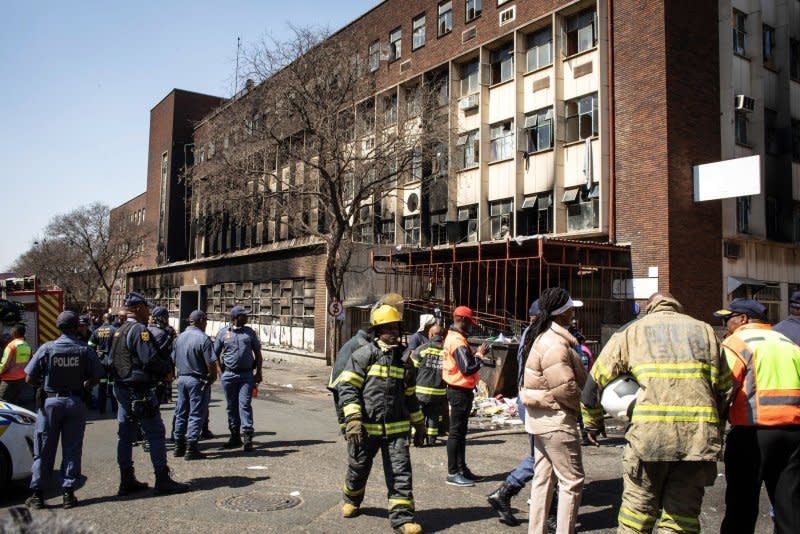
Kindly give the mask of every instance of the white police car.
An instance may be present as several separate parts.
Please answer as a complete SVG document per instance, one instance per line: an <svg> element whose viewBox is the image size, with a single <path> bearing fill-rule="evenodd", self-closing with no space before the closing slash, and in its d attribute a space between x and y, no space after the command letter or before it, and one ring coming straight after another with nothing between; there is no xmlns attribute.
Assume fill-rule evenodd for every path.
<svg viewBox="0 0 800 534"><path fill-rule="evenodd" d="M0 401L0 487L7 485L9 481L25 479L30 476L33 459L33 441L37 414L16 405Z"/></svg>

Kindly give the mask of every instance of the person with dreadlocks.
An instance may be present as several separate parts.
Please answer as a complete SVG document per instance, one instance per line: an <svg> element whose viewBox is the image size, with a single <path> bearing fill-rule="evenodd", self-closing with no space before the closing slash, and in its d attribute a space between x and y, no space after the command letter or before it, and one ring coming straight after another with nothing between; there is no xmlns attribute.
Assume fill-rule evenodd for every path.
<svg viewBox="0 0 800 534"><path fill-rule="evenodd" d="M526 409L526 430L534 436L535 458L529 517L529 533L545 534L555 475L558 481L557 533L574 533L584 481L584 472L577 424L580 411L580 397L587 375L576 349L578 343L568 330L576 308L584 305L581 301L573 300L565 289L555 287L546 289L539 298L540 317L526 337L524 348L527 356L520 394Z"/></svg>

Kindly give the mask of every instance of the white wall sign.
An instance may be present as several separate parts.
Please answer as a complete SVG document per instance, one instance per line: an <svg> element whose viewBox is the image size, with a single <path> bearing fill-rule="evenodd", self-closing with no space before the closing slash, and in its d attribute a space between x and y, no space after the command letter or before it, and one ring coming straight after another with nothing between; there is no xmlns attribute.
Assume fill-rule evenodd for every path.
<svg viewBox="0 0 800 534"><path fill-rule="evenodd" d="M694 201L702 201L735 197L757 195L761 193L761 174L760 155L739 158L701 165L693 166L694 184Z"/></svg>

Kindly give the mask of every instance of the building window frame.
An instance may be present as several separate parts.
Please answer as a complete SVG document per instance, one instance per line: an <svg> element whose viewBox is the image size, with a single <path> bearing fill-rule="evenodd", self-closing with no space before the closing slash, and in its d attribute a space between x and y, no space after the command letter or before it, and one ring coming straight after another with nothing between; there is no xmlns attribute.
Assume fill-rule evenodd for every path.
<svg viewBox="0 0 800 534"><path fill-rule="evenodd" d="M739 145L750 147L749 138L749 123L748 114L741 110L735 111L734 124L735 142Z"/></svg>
<svg viewBox="0 0 800 534"><path fill-rule="evenodd" d="M421 244L421 216L418 214L403 217L404 243L407 245L418 246Z"/></svg>
<svg viewBox="0 0 800 534"><path fill-rule="evenodd" d="M468 23L480 17L482 13L482 0L465 0L465 23Z"/></svg>
<svg viewBox="0 0 800 534"><path fill-rule="evenodd" d="M531 154L553 148L554 144L553 113L553 107L547 107L535 111L527 115L525 119L526 151Z"/></svg>
<svg viewBox="0 0 800 534"><path fill-rule="evenodd" d="M515 140L513 124L513 119L509 119L490 125L490 163L503 161L513 159L515 150L514 140Z"/></svg>
<svg viewBox="0 0 800 534"><path fill-rule="evenodd" d="M553 61L552 31L552 27L548 27L535 32L526 36L526 72L530 72L552 65Z"/></svg>
<svg viewBox="0 0 800 534"><path fill-rule="evenodd" d="M553 221L554 208L553 201L553 195L552 191L546 191L527 196L524 198L520 213L522 214L521 221L525 235L550 234L554 232Z"/></svg>
<svg viewBox="0 0 800 534"><path fill-rule="evenodd" d="M490 231L492 240L499 240L513 237L514 233L514 221L513 198L508 198L489 202L489 215Z"/></svg>
<svg viewBox="0 0 800 534"><path fill-rule="evenodd" d="M461 158L461 170L466 170L478 167L480 163L480 143L479 130L476 129L468 132L461 133L456 144L460 152Z"/></svg>
<svg viewBox="0 0 800 534"><path fill-rule="evenodd" d="M478 204L470 204L472 205L458 206L457 211L457 216L459 227L459 243L464 242L478 242Z"/></svg>
<svg viewBox="0 0 800 534"><path fill-rule="evenodd" d="M423 14L418 15L412 19L412 51L416 50L422 47L426 44L426 16L424 12Z"/></svg>
<svg viewBox="0 0 800 534"><path fill-rule="evenodd" d="M438 14L437 19L437 37L442 37L452 32L453 26L453 17L452 0L444 0L438 4L437 10Z"/></svg>
<svg viewBox="0 0 800 534"><path fill-rule="evenodd" d="M402 57L402 27L397 27L389 33L389 62L394 62Z"/></svg>
<svg viewBox="0 0 800 534"><path fill-rule="evenodd" d="M746 58L747 48L747 30L746 32L747 15L743 12L733 8L732 16L733 53Z"/></svg>
<svg viewBox="0 0 800 534"><path fill-rule="evenodd" d="M379 69L380 61L380 40L376 40L369 44L368 51L368 63L370 72L374 72Z"/></svg>
<svg viewBox="0 0 800 534"><path fill-rule="evenodd" d="M595 137L599 135L599 126L598 97L597 93L592 93L572 99L565 102L565 143L571 143Z"/></svg>
<svg viewBox="0 0 800 534"><path fill-rule="evenodd" d="M430 215L429 242L431 246L448 245L447 230L447 210L439 210L441 211L431 212Z"/></svg>
<svg viewBox="0 0 800 534"><path fill-rule="evenodd" d="M775 56L776 46L776 33L775 28L763 23L762 28L762 49L763 63L765 67L772 69L776 68Z"/></svg>
<svg viewBox="0 0 800 534"><path fill-rule="evenodd" d="M389 126L397 123L398 113L398 101L397 92L392 93L384 96L384 110L383 117L384 126Z"/></svg>
<svg viewBox="0 0 800 534"><path fill-rule="evenodd" d="M565 56L568 57L582 53L597 46L598 35L597 26L597 12L595 7L591 7L566 17L563 24L562 36L564 40L562 50Z"/></svg>
<svg viewBox="0 0 800 534"><path fill-rule="evenodd" d="M491 85L501 84L514 79L514 47L513 42L499 49L490 52Z"/></svg>
<svg viewBox="0 0 800 534"><path fill-rule="evenodd" d="M461 89L461 97L476 93L480 90L480 63L478 59L460 65L461 78L460 83Z"/></svg>

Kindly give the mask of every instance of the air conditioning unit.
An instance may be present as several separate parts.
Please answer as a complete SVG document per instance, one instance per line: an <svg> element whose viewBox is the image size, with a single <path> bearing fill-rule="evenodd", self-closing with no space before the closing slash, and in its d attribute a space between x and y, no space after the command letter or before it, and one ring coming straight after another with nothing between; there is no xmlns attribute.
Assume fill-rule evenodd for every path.
<svg viewBox="0 0 800 534"><path fill-rule="evenodd" d="M405 205L404 214L405 216L412 215L418 213L420 206L420 200L418 192L417 193L415 189L411 191L406 193L405 198Z"/></svg>
<svg viewBox="0 0 800 534"><path fill-rule="evenodd" d="M740 111L753 112L755 108L755 99L744 95L735 95L735 109Z"/></svg>
<svg viewBox="0 0 800 534"><path fill-rule="evenodd" d="M466 111L477 108L479 104L478 94L473 94L463 98L459 102L459 109L462 111Z"/></svg>
<svg viewBox="0 0 800 534"><path fill-rule="evenodd" d="M740 245L737 243L729 241L723 241L723 253L724 257L731 259L738 259L740 256Z"/></svg>

